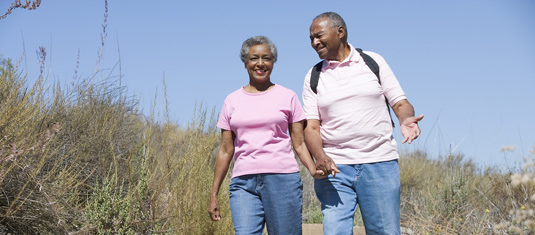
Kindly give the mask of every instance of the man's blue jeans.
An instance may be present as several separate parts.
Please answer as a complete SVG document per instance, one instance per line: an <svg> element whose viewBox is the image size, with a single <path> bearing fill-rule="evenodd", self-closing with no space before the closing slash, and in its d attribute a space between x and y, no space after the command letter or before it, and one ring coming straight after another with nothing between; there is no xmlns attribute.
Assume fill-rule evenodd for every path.
<svg viewBox="0 0 535 235"><path fill-rule="evenodd" d="M302 233L302 191L303 187L299 172L287 174L259 174L239 176L232 179L229 187L231 212L235 231L235 234L241 234L248 235L257 234L262 235L264 228L264 222L267 226L268 234L273 234L290 235Z"/></svg>
<svg viewBox="0 0 535 235"><path fill-rule="evenodd" d="M354 215L358 206L361 212L366 232L367 235L376 234L400 234L400 188L399 167L397 159L392 161L382 162L368 164L346 165L336 165L341 172L334 177L330 175L326 178L319 180L315 179L315 190L318 198L322 205L321 207L324 216L323 223L323 230L325 235L331 234L333 235L352 234Z"/></svg>

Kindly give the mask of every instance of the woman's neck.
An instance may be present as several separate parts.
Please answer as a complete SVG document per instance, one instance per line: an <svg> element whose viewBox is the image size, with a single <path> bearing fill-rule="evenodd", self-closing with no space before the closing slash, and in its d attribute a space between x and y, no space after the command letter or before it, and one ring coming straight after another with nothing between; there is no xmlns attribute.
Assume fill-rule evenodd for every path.
<svg viewBox="0 0 535 235"><path fill-rule="evenodd" d="M264 92L272 88L275 84L269 81L269 82L259 84L255 84L249 83L248 85L244 86L244 90L249 93L259 93Z"/></svg>

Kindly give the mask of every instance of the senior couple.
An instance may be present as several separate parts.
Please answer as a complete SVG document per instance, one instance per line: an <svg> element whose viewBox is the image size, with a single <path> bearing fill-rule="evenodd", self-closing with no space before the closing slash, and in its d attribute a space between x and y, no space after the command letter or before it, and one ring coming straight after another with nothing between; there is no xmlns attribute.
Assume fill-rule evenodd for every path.
<svg viewBox="0 0 535 235"><path fill-rule="evenodd" d="M393 137L393 125L388 108L389 104L398 119L403 139L402 143L410 143L420 135L418 123L424 116L415 117L413 107L408 101L399 83L388 65L380 55L369 51L362 54L347 42L347 28L343 19L336 13L326 12L314 18L310 27L311 45L322 61L318 66L319 78L315 87L311 87L312 68L306 73L302 94L303 108L296 93L280 85L271 82L270 76L277 58L276 46L266 37L258 36L247 39L242 46L240 55L249 76L249 83L226 97L217 125L221 130L221 145L218 155L210 198L209 214L214 221L221 220L218 192L232 160L235 159L229 188L231 213L236 234L262 234L265 224L269 234L302 234L302 184L294 151L315 181L314 187L324 216L323 225L324 234L352 234L354 215L359 206L367 234L400 234L400 184L397 145ZM380 68L376 75L363 59L369 55Z"/></svg>

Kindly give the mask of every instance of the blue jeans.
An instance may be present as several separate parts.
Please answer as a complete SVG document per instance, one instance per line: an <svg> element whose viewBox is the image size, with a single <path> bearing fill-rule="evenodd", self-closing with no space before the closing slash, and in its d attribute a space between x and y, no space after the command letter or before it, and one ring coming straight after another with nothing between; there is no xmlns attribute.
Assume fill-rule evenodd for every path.
<svg viewBox="0 0 535 235"><path fill-rule="evenodd" d="M231 211L235 233L247 235L256 234L262 235L264 228L264 222L267 226L268 234L281 235L302 234L302 191L303 187L299 172L287 174L259 174L239 176L232 179L229 187Z"/></svg>
<svg viewBox="0 0 535 235"><path fill-rule="evenodd" d="M358 206L361 212L366 232L367 235L376 234L400 234L400 188L399 167L397 160L382 162L368 164L346 165L336 165L341 172L334 177L330 175L326 178L315 181L315 190L318 198L321 203L322 212L324 216L323 223L323 230L325 235L331 234L335 235L352 234L354 215Z"/></svg>

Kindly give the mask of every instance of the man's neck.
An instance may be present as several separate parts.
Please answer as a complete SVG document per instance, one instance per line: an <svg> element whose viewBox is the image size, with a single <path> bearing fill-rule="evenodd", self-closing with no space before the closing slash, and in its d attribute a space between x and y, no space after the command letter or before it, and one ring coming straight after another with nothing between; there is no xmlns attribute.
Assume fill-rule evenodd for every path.
<svg viewBox="0 0 535 235"><path fill-rule="evenodd" d="M351 53L351 49L348 43L346 42L347 43L342 43L342 45L341 45L335 60L339 62L341 62L345 60L350 54Z"/></svg>

